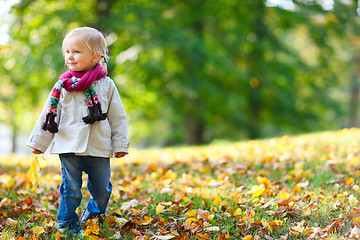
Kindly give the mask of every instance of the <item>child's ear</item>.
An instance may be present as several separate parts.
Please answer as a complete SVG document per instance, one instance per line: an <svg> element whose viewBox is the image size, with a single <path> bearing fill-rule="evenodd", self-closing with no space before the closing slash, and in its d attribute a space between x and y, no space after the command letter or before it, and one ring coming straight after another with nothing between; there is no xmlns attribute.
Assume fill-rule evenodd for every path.
<svg viewBox="0 0 360 240"><path fill-rule="evenodd" d="M99 62L101 58L101 53L98 51L97 51L94 56L94 60L93 58L94 62Z"/></svg>

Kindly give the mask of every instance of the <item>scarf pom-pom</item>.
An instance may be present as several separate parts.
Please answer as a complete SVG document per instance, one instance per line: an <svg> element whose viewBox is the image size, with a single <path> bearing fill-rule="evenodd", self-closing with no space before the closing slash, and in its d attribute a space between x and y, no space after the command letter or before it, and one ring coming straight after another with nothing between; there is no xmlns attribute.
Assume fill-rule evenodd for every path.
<svg viewBox="0 0 360 240"><path fill-rule="evenodd" d="M57 133L58 131L58 126L56 122L54 120L56 116L56 114L51 112L48 112L46 115L46 119L42 126L42 128L44 131L48 131L52 133Z"/></svg>
<svg viewBox="0 0 360 240"><path fill-rule="evenodd" d="M90 113L89 114L88 116L82 118L82 119L85 123L90 124L94 123L96 120L95 116L94 115L94 106L89 106L88 108Z"/></svg>

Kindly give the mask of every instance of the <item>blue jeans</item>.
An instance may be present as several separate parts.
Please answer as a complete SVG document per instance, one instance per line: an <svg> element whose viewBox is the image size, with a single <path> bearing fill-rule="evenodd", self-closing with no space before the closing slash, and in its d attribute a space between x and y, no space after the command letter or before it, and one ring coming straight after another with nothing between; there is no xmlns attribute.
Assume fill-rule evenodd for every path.
<svg viewBox="0 0 360 240"><path fill-rule="evenodd" d="M109 201L112 189L112 185L110 181L110 159L108 158L85 156L80 156L70 153L59 155L61 161L62 179L62 183L60 187L60 195L61 195L57 219L60 228L71 225L79 221L79 217L76 212L77 207L80 205L82 198L81 190L82 184L82 172L84 171L88 176L87 187L91 195L86 207L92 213L95 215L105 213L107 205Z"/></svg>

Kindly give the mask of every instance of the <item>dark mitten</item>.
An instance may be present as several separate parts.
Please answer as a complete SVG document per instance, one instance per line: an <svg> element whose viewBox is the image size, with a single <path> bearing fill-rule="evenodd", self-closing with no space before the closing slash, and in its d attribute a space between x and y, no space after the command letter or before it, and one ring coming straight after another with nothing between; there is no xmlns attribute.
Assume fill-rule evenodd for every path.
<svg viewBox="0 0 360 240"><path fill-rule="evenodd" d="M94 106L94 114L96 121L98 121L105 120L107 116L107 113L102 113L101 105L100 102L97 102Z"/></svg>
<svg viewBox="0 0 360 240"><path fill-rule="evenodd" d="M54 120L57 115L56 114L52 112L48 112L46 115L46 119L42 126L42 128L44 131L48 131L47 130L52 133L57 133L58 131L58 126L56 122Z"/></svg>
<svg viewBox="0 0 360 240"><path fill-rule="evenodd" d="M90 106L88 107L89 111L89 115L85 117L82 118L82 119L85 123L90 124L94 123L96 120L95 116L94 115L94 106Z"/></svg>

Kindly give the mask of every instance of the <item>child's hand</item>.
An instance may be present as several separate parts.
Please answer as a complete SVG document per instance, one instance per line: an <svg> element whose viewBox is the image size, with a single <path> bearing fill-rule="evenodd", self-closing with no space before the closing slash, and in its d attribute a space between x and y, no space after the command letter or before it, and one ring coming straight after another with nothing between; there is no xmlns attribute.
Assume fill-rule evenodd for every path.
<svg viewBox="0 0 360 240"><path fill-rule="evenodd" d="M41 151L34 148L32 149L32 153L37 154L41 154L44 152L41 152Z"/></svg>
<svg viewBox="0 0 360 240"><path fill-rule="evenodd" d="M116 152L115 154L115 158L119 158L123 157L129 153L123 152Z"/></svg>

